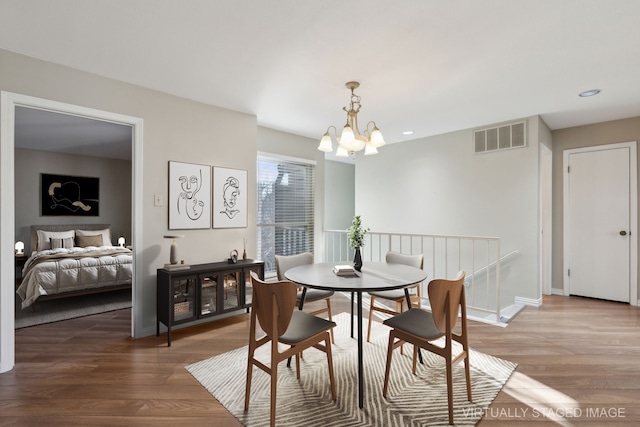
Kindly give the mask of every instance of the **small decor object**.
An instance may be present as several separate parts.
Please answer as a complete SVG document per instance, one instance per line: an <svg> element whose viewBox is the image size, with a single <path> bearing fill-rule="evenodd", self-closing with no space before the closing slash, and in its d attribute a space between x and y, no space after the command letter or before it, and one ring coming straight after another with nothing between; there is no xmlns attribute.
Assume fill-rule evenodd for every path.
<svg viewBox="0 0 640 427"><path fill-rule="evenodd" d="M213 198L213 228L232 228L247 227L247 213L248 209L247 200L247 171L243 170L213 167L213 181L214 185Z"/></svg>
<svg viewBox="0 0 640 427"><path fill-rule="evenodd" d="M363 264L361 255L361 251L359 247L357 247L356 249L355 247L354 262L353 260L354 265L354 269L359 272L361 271L362 267Z"/></svg>
<svg viewBox="0 0 640 427"><path fill-rule="evenodd" d="M41 173L41 211L43 216L99 216L99 178L47 174Z"/></svg>
<svg viewBox="0 0 640 427"><path fill-rule="evenodd" d="M247 241L246 238L243 238L243 252L242 259L245 260L247 259L246 246Z"/></svg>
<svg viewBox="0 0 640 427"><path fill-rule="evenodd" d="M184 263L183 259L181 263L178 263L178 252L177 248L176 239L184 237L184 235L179 235L164 235L164 239L165 238L173 239L170 249L170 264L164 264L164 268L170 270L176 270L187 269L191 267Z"/></svg>
<svg viewBox="0 0 640 427"><path fill-rule="evenodd" d="M362 265L362 259L360 250L364 245L364 236L371 230L368 228L363 228L360 215L356 215L353 220L351 225L348 229L348 235L349 245L355 250L354 263L354 269L357 271L361 271Z"/></svg>
<svg viewBox="0 0 640 427"><path fill-rule="evenodd" d="M228 259L228 263L231 264L237 264L238 260L238 251L235 249L230 252L230 256Z"/></svg>
<svg viewBox="0 0 640 427"><path fill-rule="evenodd" d="M335 265L333 269L333 273L338 276L355 276L356 274L353 266L349 265Z"/></svg>
<svg viewBox="0 0 640 427"><path fill-rule="evenodd" d="M208 229L211 225L211 173L210 166L169 161L169 198L168 202L169 216L169 229Z"/></svg>

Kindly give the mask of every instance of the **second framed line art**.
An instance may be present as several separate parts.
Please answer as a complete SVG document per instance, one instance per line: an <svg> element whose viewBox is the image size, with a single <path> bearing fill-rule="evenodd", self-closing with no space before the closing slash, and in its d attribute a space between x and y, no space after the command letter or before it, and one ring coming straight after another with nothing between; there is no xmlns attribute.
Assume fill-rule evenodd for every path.
<svg viewBox="0 0 640 427"><path fill-rule="evenodd" d="M232 169L213 166L213 228L238 228L247 227L247 170Z"/></svg>

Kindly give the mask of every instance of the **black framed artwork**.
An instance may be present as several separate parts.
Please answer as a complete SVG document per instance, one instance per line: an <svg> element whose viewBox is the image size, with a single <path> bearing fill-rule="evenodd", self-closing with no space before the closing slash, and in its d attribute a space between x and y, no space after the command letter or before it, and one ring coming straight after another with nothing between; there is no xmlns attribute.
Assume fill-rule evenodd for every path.
<svg viewBox="0 0 640 427"><path fill-rule="evenodd" d="M91 177L82 177L41 173L41 210L42 216L99 216L99 178Z"/></svg>

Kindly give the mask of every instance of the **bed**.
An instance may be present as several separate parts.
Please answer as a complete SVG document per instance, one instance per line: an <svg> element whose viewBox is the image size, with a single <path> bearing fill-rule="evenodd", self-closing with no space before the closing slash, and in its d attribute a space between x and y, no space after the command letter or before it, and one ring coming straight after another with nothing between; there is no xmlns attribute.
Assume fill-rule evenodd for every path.
<svg viewBox="0 0 640 427"><path fill-rule="evenodd" d="M22 282L16 291L22 300L21 307L25 309L38 301L131 288L133 255L130 249L112 245L110 228L109 224L71 224L67 225L31 225L31 254L24 265Z"/></svg>

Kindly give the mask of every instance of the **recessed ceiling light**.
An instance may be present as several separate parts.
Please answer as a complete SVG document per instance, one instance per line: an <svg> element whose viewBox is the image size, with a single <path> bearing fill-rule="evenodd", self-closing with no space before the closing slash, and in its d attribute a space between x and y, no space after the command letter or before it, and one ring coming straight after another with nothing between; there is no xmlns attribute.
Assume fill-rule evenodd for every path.
<svg viewBox="0 0 640 427"><path fill-rule="evenodd" d="M600 93L600 90L598 89L594 89L592 90L588 90L580 93L579 96L582 97L588 97L596 95Z"/></svg>
<svg viewBox="0 0 640 427"><path fill-rule="evenodd" d="M411 135L415 132L411 131L403 131L402 134L405 135Z"/></svg>

